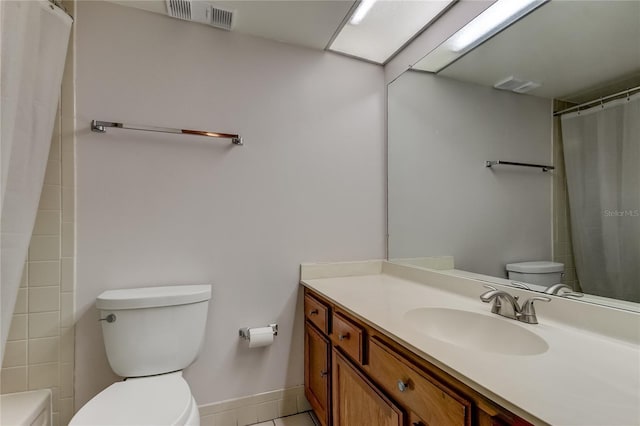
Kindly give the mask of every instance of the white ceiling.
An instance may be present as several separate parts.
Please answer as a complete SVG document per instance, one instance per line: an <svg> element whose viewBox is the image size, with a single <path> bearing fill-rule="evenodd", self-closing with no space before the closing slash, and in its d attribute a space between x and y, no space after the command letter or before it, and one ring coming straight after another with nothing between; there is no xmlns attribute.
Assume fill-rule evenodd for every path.
<svg viewBox="0 0 640 426"><path fill-rule="evenodd" d="M318 49L323 49L327 46L354 4L356 0L303 0L289 1L259 0L238 0L234 1L211 1L215 6L236 11L233 31L237 32ZM122 0L110 2L167 15L167 9L165 0Z"/></svg>
<svg viewBox="0 0 640 426"><path fill-rule="evenodd" d="M541 87L528 93L542 97L575 100L575 95L584 94L592 89L619 80L632 80L634 75L640 75L640 1L572 1L552 0L441 71L438 75L489 86L510 76L542 83Z"/></svg>

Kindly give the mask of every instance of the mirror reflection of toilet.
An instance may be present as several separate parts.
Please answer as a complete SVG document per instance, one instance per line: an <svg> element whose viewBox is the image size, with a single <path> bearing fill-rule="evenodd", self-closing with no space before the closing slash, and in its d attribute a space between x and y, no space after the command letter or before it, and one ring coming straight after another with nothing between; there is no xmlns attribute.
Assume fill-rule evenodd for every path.
<svg viewBox="0 0 640 426"><path fill-rule="evenodd" d="M564 274L564 264L550 261L531 261L527 262L511 263L506 265L506 269L510 280L527 284L531 289L544 292L548 288L556 284L560 283Z"/></svg>
<svg viewBox="0 0 640 426"><path fill-rule="evenodd" d="M69 423L73 426L93 425L165 425L198 426L200 421L197 405L181 372L195 360L202 346L211 291L211 285L189 285L115 290L106 291L97 298L96 306L100 312L104 341L109 363L114 372L127 379L110 386L98 394L80 409Z"/></svg>

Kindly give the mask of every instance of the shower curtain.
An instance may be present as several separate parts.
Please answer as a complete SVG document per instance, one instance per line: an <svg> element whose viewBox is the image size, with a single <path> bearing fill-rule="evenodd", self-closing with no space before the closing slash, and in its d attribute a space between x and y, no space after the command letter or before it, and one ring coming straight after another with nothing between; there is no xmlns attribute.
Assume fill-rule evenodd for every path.
<svg viewBox="0 0 640 426"><path fill-rule="evenodd" d="M1 335L0 364L3 358L6 341L41 193L58 102L72 20L64 11L45 0L31 1L0 1L1 27L0 40L1 52L0 120L1 124L0 161L1 179L0 204L0 305Z"/></svg>
<svg viewBox="0 0 640 426"><path fill-rule="evenodd" d="M640 93L583 111L563 115L561 120L567 178L572 236L576 267L581 287L585 293L626 300L640 302Z"/></svg>

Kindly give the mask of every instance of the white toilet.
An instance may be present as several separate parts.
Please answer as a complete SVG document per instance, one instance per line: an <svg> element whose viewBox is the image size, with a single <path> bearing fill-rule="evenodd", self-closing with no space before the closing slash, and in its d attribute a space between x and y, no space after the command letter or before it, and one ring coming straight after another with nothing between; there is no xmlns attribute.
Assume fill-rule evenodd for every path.
<svg viewBox="0 0 640 426"><path fill-rule="evenodd" d="M196 359L203 341L211 289L210 285L187 285L105 291L97 298L96 306L100 312L105 346L109 363L114 372L127 379L109 386L81 408L71 420L70 425L107 425L113 426L136 425L154 425L198 426L200 422L198 409L187 382L183 379L181 371Z"/></svg>
<svg viewBox="0 0 640 426"><path fill-rule="evenodd" d="M531 288L538 291L543 291L552 285L560 283L564 272L564 264L562 263L547 261L530 261L528 262L523 262L507 264L506 269L510 280L521 282L527 284L531 284Z"/></svg>

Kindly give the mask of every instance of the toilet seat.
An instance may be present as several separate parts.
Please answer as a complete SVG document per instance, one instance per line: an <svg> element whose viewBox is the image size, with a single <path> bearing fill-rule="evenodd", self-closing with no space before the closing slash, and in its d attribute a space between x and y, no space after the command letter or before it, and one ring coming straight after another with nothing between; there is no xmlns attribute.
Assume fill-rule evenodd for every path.
<svg viewBox="0 0 640 426"><path fill-rule="evenodd" d="M191 394L188 384L183 378L181 372L177 372L155 376L129 379L113 384L98 394L80 409L70 422L69 426L92 425L126 426L130 425L143 426L173 425L180 426L199 424L199 418L196 404Z"/></svg>

